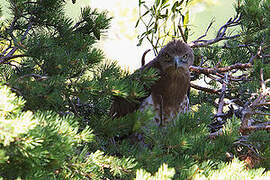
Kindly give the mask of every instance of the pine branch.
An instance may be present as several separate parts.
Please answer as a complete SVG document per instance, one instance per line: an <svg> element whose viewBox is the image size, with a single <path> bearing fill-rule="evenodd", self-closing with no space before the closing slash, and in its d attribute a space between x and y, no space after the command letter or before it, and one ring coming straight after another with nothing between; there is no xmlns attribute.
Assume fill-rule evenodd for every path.
<svg viewBox="0 0 270 180"><path fill-rule="evenodd" d="M21 42L17 42L17 41L12 32L13 32L15 23L17 22L17 18L14 18L14 19L8 31L10 36L11 36L13 40L15 43L15 44L19 45L23 47L22 43L26 38L26 37L29 33L29 32L33 25L33 22L30 20L32 19L31 17L28 25L28 26L23 35L20 41ZM0 64L2 64L10 60L11 59L13 59L17 57L23 57L27 55L14 55L14 54L19 48L18 46L14 46L6 55L0 56ZM4 52L7 52L11 47L11 42L10 44Z"/></svg>

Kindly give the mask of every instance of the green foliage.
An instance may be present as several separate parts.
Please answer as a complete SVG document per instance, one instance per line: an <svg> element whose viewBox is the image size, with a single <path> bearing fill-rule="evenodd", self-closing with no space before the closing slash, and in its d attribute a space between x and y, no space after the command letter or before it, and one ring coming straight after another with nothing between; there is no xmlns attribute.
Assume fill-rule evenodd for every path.
<svg viewBox="0 0 270 180"><path fill-rule="evenodd" d="M264 55L269 53L270 51L268 47L270 42L270 38L266 35L270 32L269 20L268 16L270 15L269 12L270 8L269 3L269 1L265 0L257 0L253 1L249 0L241 0L238 2L242 5L238 7L237 6L236 11L239 12L243 16L241 24L243 24L242 28L241 26L242 35L243 33L242 40L245 44L252 44L252 48L250 49L254 55L260 45L262 49L260 53L261 59L256 61L255 64L254 68L255 72L253 75L259 79L259 75L260 67L264 69L265 79L269 78L270 71L269 70L269 63L267 63L268 59L264 57Z"/></svg>
<svg viewBox="0 0 270 180"><path fill-rule="evenodd" d="M65 16L64 9L65 1L60 0L54 1L40 1L30 2L22 0L9 2L12 13L5 26L1 26L0 43L1 41L1 81L11 87L13 91L22 96L26 101L16 97L5 85L1 98L7 100L1 102L3 121L1 121L1 141L0 176L9 179L19 178L28 179L109 179L131 177L136 176L134 170L136 163L133 157L122 157L110 156L105 150L104 145L110 144L109 138L119 137L129 134L133 131L137 116L115 120L108 117L108 110L110 106L112 96L119 96L133 101L146 95L142 87L149 87L157 78L157 73L152 69L142 73L138 72L131 76L129 72L123 71L114 63L100 63L103 59L103 52L94 45L108 29L110 20L107 16L107 12L99 12L95 9L88 7L82 9L80 19L76 22ZM139 85L138 80L145 82ZM93 133L96 134L94 142ZM131 80L135 82L130 85ZM32 110L25 112L21 110Z"/></svg>
<svg viewBox="0 0 270 180"><path fill-rule="evenodd" d="M226 168L222 168L219 164L224 164L231 159L226 156L232 154L232 155L242 157L249 154L252 149L255 157L257 152L261 157L260 162L256 167L260 167L269 168L269 151L268 132L262 132L252 133L246 143L254 149L243 147L246 151L239 153L235 145L240 135L239 130L241 121L235 115L240 117L239 112L254 99L254 94L259 92L261 76L260 72L263 68L264 79L269 79L269 45L270 41L269 36L269 12L270 2L266 0L241 0L236 2L235 9L241 18L235 29L227 30L225 36L239 34L238 38L228 38L224 43L220 42L203 47L194 48L195 60L194 65L203 68L214 68L230 66L239 63L249 63L253 64L253 68L249 70L237 70L227 73L231 77L237 77L243 80L230 79L226 86L225 97L234 102L229 104L233 105L235 116L226 117L226 123L222 125L223 129L222 135L217 137L213 140L208 139L209 132L208 125L214 122L217 117L211 117L210 114L216 113L217 105L220 96L215 94L211 94L191 89L190 97L193 112L186 116L179 117L175 124L164 129L154 128L147 129L144 141L152 150L137 150L143 152L138 155L139 165L146 167L149 172L154 173L161 163L165 162L176 169L175 179L181 179L194 178L196 174L201 174L197 177L208 179L212 179L226 173ZM139 1L139 18L136 26L141 25L146 29L138 36L139 46L146 38L156 52L169 40L173 38L186 41L192 26L188 26L189 11L188 10L188 1L156 1L150 5L143 1ZM212 76L195 73L193 75L194 84L203 84L209 88L219 90L223 82L222 77L226 73L218 72ZM244 177L253 178L254 173L261 177L262 171L244 171L245 174L236 177ZM225 106L222 113L226 113L230 114L232 110L232 106ZM237 172L244 168L242 163L241 168L237 170L230 176L226 176L225 179L232 179ZM269 119L259 116L255 116L256 120L265 122ZM268 107L261 107L261 112L269 111ZM202 42L208 37L201 37ZM172 17L173 22L169 23ZM239 162L231 162L234 164ZM215 173L212 177L211 173ZM176 16L173 15L177 12Z"/></svg>
<svg viewBox="0 0 270 180"><path fill-rule="evenodd" d="M21 97L17 98L15 94L10 92L10 89L6 86L1 86L0 93L1 102L0 103L0 116L1 122L0 126L1 132L0 141L3 146L8 146L11 144L10 143L14 142L19 135L27 133L28 131L32 129L37 125L37 121L33 119L33 114L29 111L21 113L20 113L22 109L25 102Z"/></svg>
<svg viewBox="0 0 270 180"><path fill-rule="evenodd" d="M114 61L110 63L102 64L98 66L90 72L89 72L83 77L86 79L80 87L83 93L92 93L87 95L87 98L84 96L79 96L79 99L85 103L79 105L77 109L78 114L84 117L86 125L87 124L98 133L104 135L108 137L118 137L127 135L131 133L134 129L138 129L137 126L141 126L142 121L148 118L140 117L143 115L138 112L133 113L125 117L114 119L108 116L108 111L111 105L111 100L115 97L119 97L124 98L131 102L137 102L141 98L147 95L143 88L149 88L158 78L158 74L154 69L139 71L134 72L131 76L130 72L121 70L119 66L118 67ZM144 115L148 117L152 115L148 114ZM136 119L141 118L141 121L140 122Z"/></svg>
<svg viewBox="0 0 270 180"><path fill-rule="evenodd" d="M122 176L130 172L135 165L134 159L128 158L119 158L106 155L102 152L98 150L92 153L84 144L93 142L94 137L91 130L87 127L79 131L78 120L71 116L67 116L61 117L55 113L51 112L38 112L33 115L31 111L26 112L22 111L25 101L20 97L16 97L7 86L1 86L0 90L2 99L0 107L0 135L0 177L8 179L22 178L31 179L61 179L65 178L80 179L85 179L89 178L98 179L111 176ZM109 170L108 173L104 168Z"/></svg>
<svg viewBox="0 0 270 180"><path fill-rule="evenodd" d="M175 122L175 123L165 128L147 125L145 129L143 125L141 130L136 136L123 140L118 140L113 144L109 143L105 145L103 141L101 144L112 154L120 154L126 157L135 155L137 162L137 167L142 169L136 172L137 178L152 179L156 177L150 175L158 171L160 165L164 163L168 164L170 167L174 167L175 173L171 174L174 179L185 179L193 177L197 173L207 176L215 169L219 168L219 164L228 161L226 154L231 153L236 154L233 144L238 137L239 121L236 117L224 127L224 134L218 137L214 140L209 139L209 132L208 125L211 121L211 111L212 109L210 104L203 104L198 108L198 112L191 113L180 117ZM145 117L151 123L153 117L142 116L141 114L140 118ZM143 143L140 139L140 133L144 134Z"/></svg>
<svg viewBox="0 0 270 180"><path fill-rule="evenodd" d="M269 172L264 172L265 170L261 168L259 169L251 170L247 170L244 163L235 158L235 159L232 160L232 162L220 165L220 166L219 170L215 170L210 173L208 177L198 174L194 177L195 180L200 179L207 179L211 180L216 179L224 180L239 179L248 179L246 180L253 179L266 179L270 177L270 176Z"/></svg>
<svg viewBox="0 0 270 180"><path fill-rule="evenodd" d="M269 146L270 142L269 140L270 136L269 132L265 131L261 131L259 132L254 132L249 136L248 141L253 146L257 148L258 152L262 158L262 166L266 168L268 168L270 165L270 150Z"/></svg>
<svg viewBox="0 0 270 180"><path fill-rule="evenodd" d="M263 39L263 38L269 38L265 37L264 36L265 33L269 32L269 19L267 18L269 15L269 1L265 0L254 0L256 1L248 0L241 0L238 2L242 5L236 10L238 11L244 16L243 21L242 19L244 25L242 31L243 29L244 34L246 34L245 39L246 43L250 43L250 42L255 40L255 43L256 41L258 46Z"/></svg>
<svg viewBox="0 0 270 180"><path fill-rule="evenodd" d="M167 180L172 179L175 173L174 169L172 168L168 168L167 164L163 164L158 170L158 172L156 172L154 176L151 176L151 174L142 169L138 170L137 169L136 175L136 179L134 180Z"/></svg>
<svg viewBox="0 0 270 180"><path fill-rule="evenodd" d="M131 72L122 70L115 62L103 62L104 54L95 45L109 27L110 19L106 13L87 7L82 9L80 18L75 22L64 14L65 0L32 1L9 1L12 15L0 28L0 79L2 83L0 91L0 178L9 179L21 178L26 179L213 179L221 177L225 179L256 178L268 178L270 174L261 167L269 169L270 144L268 131L251 133L245 142L255 148L251 150L250 146L242 147L241 152L236 146L239 136L240 119L237 114L229 116L222 126L222 134L214 139L209 138L209 125L218 118L212 115L216 113L219 96L192 89L190 94L191 112L182 115L166 127L153 126L153 112L150 108L144 112L137 111L124 117L112 119L108 114L112 100L116 97L125 99L130 102L135 102L139 99L148 95L144 90L152 85L160 77L154 69ZM235 9L241 16L238 29L227 34L239 33L240 37L226 40L224 46L220 43L205 47L194 49L196 66L213 68L229 66L236 63L248 63L253 55L257 55L253 62L253 68L247 71L243 70L234 71L228 75L246 79L240 82L229 77L225 99L233 100L235 109L241 113L242 107L255 97L251 94L257 93L260 85L260 70L263 69L265 79L270 77L269 64L269 0L240 0ZM187 41L191 27L189 23L189 8L195 1L179 1L157 0L151 5L139 0L140 16L136 26L144 25L145 31L139 37L139 46L145 38L150 42L156 53L165 43L173 38L178 38ZM217 80L194 73L191 77L200 83L205 82L208 88L219 89L223 83L219 76ZM245 169L245 164L237 159L253 153L261 157L255 169ZM223 113L228 115L232 107L225 106ZM258 115L254 117L266 123L267 118ZM261 111L270 110L262 106Z"/></svg>
<svg viewBox="0 0 270 180"><path fill-rule="evenodd" d="M186 41L188 37L189 27L188 29L189 19L189 11L187 7L189 6L189 0L175 1L162 0L158 0L151 6L144 1L139 0L139 18L136 24L136 28L141 22L145 28L145 30L142 34L138 36L139 41L138 46L140 46L145 38L148 40L152 46L156 55L157 55L159 49L167 42L173 38L178 37L182 37ZM179 21L182 24L178 24Z"/></svg>
<svg viewBox="0 0 270 180"><path fill-rule="evenodd" d="M2 78L7 80L11 86L15 87L27 101L26 107L33 110L43 109L50 110L65 111L70 109L70 102L74 96L85 96L91 92L85 90L82 92L79 88L84 82L82 81L78 82L84 74L86 70L92 69L98 63L103 59L103 52L93 46L96 42L109 26L110 18L107 17L107 12L99 12L95 9L88 7L83 8L78 22L74 22L71 18L65 16L64 11L65 1L59 0L55 1L40 1L29 3L26 1L10 1L10 7L15 18L13 24L9 23L0 39L0 41L8 39L18 34L10 45L11 47L18 44L19 52L24 58L18 61L19 65L15 62L11 64L16 67L16 71L5 74ZM4 50L0 53L5 57L8 51ZM7 20L11 22L12 18Z"/></svg>

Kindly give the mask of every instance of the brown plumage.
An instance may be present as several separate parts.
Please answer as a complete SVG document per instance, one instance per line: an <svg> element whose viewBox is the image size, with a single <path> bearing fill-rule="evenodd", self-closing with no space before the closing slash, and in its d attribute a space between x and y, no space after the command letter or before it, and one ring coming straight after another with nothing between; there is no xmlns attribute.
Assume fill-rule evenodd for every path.
<svg viewBox="0 0 270 180"><path fill-rule="evenodd" d="M192 49L185 43L178 40L174 40L169 42L165 47L161 49L157 57L153 60L138 70L142 70L150 68L155 68L159 72L160 78L154 83L150 89L146 89L150 94L146 97L142 98L138 100L138 103L128 101L120 97L116 97L113 102L111 108L110 113L112 117L121 117L138 109L142 111L147 108L151 107L156 113L155 120L157 124L162 125L166 124L168 121L182 113L186 112L188 109L188 104L189 104L187 95L190 83L190 79L189 66L193 64L194 55Z"/></svg>

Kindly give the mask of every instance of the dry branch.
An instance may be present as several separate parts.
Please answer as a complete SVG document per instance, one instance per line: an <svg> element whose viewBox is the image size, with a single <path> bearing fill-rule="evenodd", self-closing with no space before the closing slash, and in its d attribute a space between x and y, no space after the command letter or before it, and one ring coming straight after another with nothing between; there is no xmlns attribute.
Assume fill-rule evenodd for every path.
<svg viewBox="0 0 270 180"><path fill-rule="evenodd" d="M219 105L217 113L217 117L218 116L221 114L223 114L223 110L225 102L224 101L226 90L226 89L228 82L228 74L226 74L224 79L223 82L220 96L219 101L218 105L219 103Z"/></svg>
<svg viewBox="0 0 270 180"><path fill-rule="evenodd" d="M144 66L145 64L145 57L147 53L151 51L151 49L149 49L145 51L142 56L141 61L141 66Z"/></svg>
<svg viewBox="0 0 270 180"><path fill-rule="evenodd" d="M213 94L219 94L220 91L218 90L208 88L199 86L195 84L191 83L190 82L190 86L195 89L204 91L205 92Z"/></svg>
<svg viewBox="0 0 270 180"><path fill-rule="evenodd" d="M7 56L0 57L0 64L3 64L9 62L11 60L16 58L27 57L27 55L21 54L17 55Z"/></svg>
<svg viewBox="0 0 270 180"><path fill-rule="evenodd" d="M237 69L240 70L244 70L248 68L251 68L252 66L252 64L250 63L240 64L242 63L238 63L230 66L217 68L205 68L193 66L190 67L190 71L196 73L209 75L207 74L213 74L226 72Z"/></svg>
<svg viewBox="0 0 270 180"><path fill-rule="evenodd" d="M269 106L270 102L270 87L268 87L266 86L266 82L270 80L268 80L264 81L262 68L260 73L261 77L261 88L259 93L256 99L251 102L247 103L242 111L241 125L240 130L243 134L246 134L250 132L250 131L261 130L270 130L270 126L269 125L261 124L252 125L252 121L251 117L256 114L267 115L269 115L269 113L264 113L257 110L258 107L265 106Z"/></svg>
<svg viewBox="0 0 270 180"><path fill-rule="evenodd" d="M187 43L187 40L185 36L182 28L180 24L179 23L178 28L179 30L182 38L185 43Z"/></svg>
<svg viewBox="0 0 270 180"><path fill-rule="evenodd" d="M228 73L226 73L225 77L224 77L222 85L221 92L218 104L218 108L217 113L216 115L217 119L218 122L222 122L223 109L225 104L224 100L226 92L228 81ZM222 134L222 128L219 129L219 130L215 132L210 134L210 138L214 138L214 137Z"/></svg>
<svg viewBox="0 0 270 180"><path fill-rule="evenodd" d="M261 130L265 130L270 131L270 125L251 125L253 126L249 126L241 129L241 132L249 132Z"/></svg>
<svg viewBox="0 0 270 180"><path fill-rule="evenodd" d="M232 18L229 19L226 24L223 25L219 30L215 38L213 39L205 40L201 39L208 35L207 34L209 30L213 23L213 21L211 21L204 35L201 36L194 41L193 41L189 44L192 48L199 47L205 47L216 43L223 40L233 39L241 36L239 35L226 36L226 32L228 29L228 28L236 26L240 24L241 15L240 17L239 13L237 16L232 19Z"/></svg>
<svg viewBox="0 0 270 180"><path fill-rule="evenodd" d="M22 43L26 38L26 37L29 33L33 26L32 17L30 17L30 21L29 21L27 29L25 31L22 36L20 41L18 42L14 36L13 33L15 23L17 20L17 18L14 18L14 20L11 25L9 29L9 34L13 41L15 42L16 46L15 46L11 48L11 41L10 44L4 51L5 52L9 52L6 54L1 54L0 59L0 64L1 64L5 63L12 59L17 58L19 56L26 56L24 55L14 55L14 53L20 48L18 47L23 47Z"/></svg>
<svg viewBox="0 0 270 180"><path fill-rule="evenodd" d="M43 76L38 74L32 73L33 74L28 74L21 76L17 79L15 80L18 81L19 81L25 78L29 77L33 77L36 79L34 80L40 81L48 79L48 76Z"/></svg>

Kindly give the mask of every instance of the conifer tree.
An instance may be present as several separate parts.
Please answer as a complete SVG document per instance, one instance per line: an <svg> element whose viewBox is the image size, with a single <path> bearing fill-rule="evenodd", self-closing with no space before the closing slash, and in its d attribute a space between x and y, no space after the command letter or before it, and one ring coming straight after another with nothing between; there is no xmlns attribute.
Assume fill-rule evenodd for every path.
<svg viewBox="0 0 270 180"><path fill-rule="evenodd" d="M51 111L43 112L39 111L33 114L31 111L23 111L25 102L22 97L18 97L6 86L0 85L0 98L1 96L0 108L0 177L6 179L15 179L19 178L24 179L101 179L107 177L122 176L131 171L135 164L133 159L127 158L118 158L106 155L100 150L92 152L84 143L94 143L94 136L89 127L80 130L78 121L75 117L68 115L61 117L57 114ZM103 168L110 169L108 172Z"/></svg>
<svg viewBox="0 0 270 180"><path fill-rule="evenodd" d="M270 3L265 0L240 0L235 3L235 13L217 32L215 38L209 39L207 33L213 22L205 27L206 31L204 35L193 41L189 39L192 28L189 21L189 9L191 1L175 1L157 0L152 4L139 0L140 17L137 24L144 24L147 28L139 37L139 46L147 38L156 53L168 41L173 38L181 39L191 45L196 56L195 63L190 69L192 76L190 99L191 105L191 112L181 116L165 128L151 126L144 128L152 117L152 112L135 112L124 117L113 119L108 115L111 100L116 96L132 101L144 96L143 87L148 87L159 77L154 70L131 74L119 68L115 62L104 63L102 50L95 48L95 44L109 27L110 18L104 13L88 7L81 10L81 19L75 21L65 15L64 10L65 1L61 0L36 1L18 0L9 0L12 15L5 22L1 22L0 35L0 79L5 86L1 86L2 96L7 102L1 101L0 142L0 176L4 178L98 179L212 179L222 176L242 178L269 177L269 136L269 72L269 21ZM135 133L143 135L143 142L133 137ZM196 84L196 80L205 81L206 85ZM17 132L19 126L23 127ZM15 168L17 173L13 173Z"/></svg>
<svg viewBox="0 0 270 180"><path fill-rule="evenodd" d="M249 168L260 167L269 168L269 143L268 139L269 135L269 97L270 93L269 84L269 37L269 15L270 2L263 0L240 0L235 2L235 14L217 31L215 38L208 38L208 32L214 22L210 22L205 28L205 34L192 41L189 40L189 35L192 31L192 27L189 21L189 9L192 1L164 1L160 0L151 4L145 1L139 1L140 16L136 25L145 25L145 31L139 36L139 45L147 40L156 52L170 39L180 39L188 43L193 48L195 55L195 63L190 69L193 77L191 84L191 98L192 110L189 116L180 118L177 124L165 130L153 130L154 133L148 134L148 142L153 148L151 162L145 161L141 156L142 164L148 164L149 170L153 168L156 162L170 162L168 166L177 167L174 178L181 179L194 178L196 174L203 174L211 179L211 171L220 167L218 165L237 157L244 161ZM155 157L155 152L157 156L162 156L163 161Z"/></svg>
<svg viewBox="0 0 270 180"><path fill-rule="evenodd" d="M109 152L103 147L102 143L110 142L109 138L120 134L117 130L109 132L125 120L110 122L109 129L104 120L110 119L106 116L110 103L110 98L112 94L132 99L136 93L139 97L143 94L141 86L137 83L130 88L128 79L124 78L128 73L122 70L114 63L102 64L103 52L93 46L107 30L111 18L107 17L107 13L88 7L82 9L80 19L76 22L65 15L64 10L65 1L61 0L42 1L10 0L9 5L11 12L10 17L1 23L0 40L1 44L0 65L1 70L0 81L6 86L1 86L1 125L1 135L0 144L1 150L0 177L6 179L14 179L18 178L27 179L94 179L134 177L136 171L131 171L137 163L131 158L110 156ZM94 142L93 133L98 134ZM130 130L122 132L127 135ZM119 93L122 89L127 93ZM94 132L90 130L89 125L93 128ZM19 99L13 93L18 94Z"/></svg>
<svg viewBox="0 0 270 180"><path fill-rule="evenodd" d="M90 93L87 89L87 84L82 77L86 71L95 67L103 58L103 52L95 47L94 45L108 28L109 24L111 18L107 17L107 12L99 12L95 9L88 7L82 9L80 19L76 22L71 18L66 16L64 12L66 2L62 0L31 1L18 0L9 2L11 13L11 17L6 20L6 26L1 28L1 41L5 42L0 58L1 66L7 72L2 77L27 100L26 108L33 110L41 109L61 111L66 111L70 109L76 96L87 100Z"/></svg>

